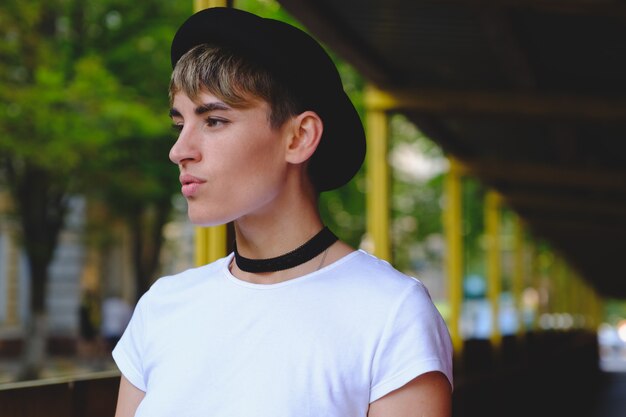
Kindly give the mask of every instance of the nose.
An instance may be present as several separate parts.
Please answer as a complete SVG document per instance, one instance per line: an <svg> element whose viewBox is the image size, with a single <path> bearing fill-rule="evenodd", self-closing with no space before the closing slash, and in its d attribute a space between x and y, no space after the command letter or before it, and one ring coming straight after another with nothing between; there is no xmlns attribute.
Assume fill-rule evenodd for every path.
<svg viewBox="0 0 626 417"><path fill-rule="evenodd" d="M176 141L170 150L169 155L169 159L175 164L179 165L183 164L187 161L196 161L200 159L200 153L194 143L193 136L190 131L183 127Z"/></svg>

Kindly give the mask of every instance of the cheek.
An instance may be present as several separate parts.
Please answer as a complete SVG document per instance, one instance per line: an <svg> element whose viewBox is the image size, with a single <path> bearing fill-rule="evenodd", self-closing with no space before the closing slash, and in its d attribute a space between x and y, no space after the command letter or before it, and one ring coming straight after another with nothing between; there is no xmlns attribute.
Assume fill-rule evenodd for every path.
<svg viewBox="0 0 626 417"><path fill-rule="evenodd" d="M240 142L238 146L226 149L222 148L222 152L213 158L214 168L213 172L225 199L237 204L236 200L245 205L254 203L250 199L255 200L271 198L284 181L286 170L286 163L279 143L280 139L274 136L268 135L266 136L257 136L249 140ZM246 204L243 200L247 200Z"/></svg>
<svg viewBox="0 0 626 417"><path fill-rule="evenodd" d="M272 193L272 190L282 183L285 172L285 165L276 152L272 152L266 147L253 148L240 159L235 173L242 188L252 195L262 193Z"/></svg>
<svg viewBox="0 0 626 417"><path fill-rule="evenodd" d="M238 176L248 176L249 181L261 180L265 177L272 177L281 172L285 163L284 156L281 151L280 138L270 132L259 133L255 136L251 137L247 140L242 142L240 147L228 156Z"/></svg>

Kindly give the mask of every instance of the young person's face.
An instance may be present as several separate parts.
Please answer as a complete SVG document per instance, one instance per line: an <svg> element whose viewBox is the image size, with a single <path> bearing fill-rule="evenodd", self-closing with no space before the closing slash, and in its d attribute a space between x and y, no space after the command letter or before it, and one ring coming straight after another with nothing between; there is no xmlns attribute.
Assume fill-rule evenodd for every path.
<svg viewBox="0 0 626 417"><path fill-rule="evenodd" d="M180 133L169 154L170 160L180 167L182 191L188 203L188 215L193 224L206 225L223 224L247 215L258 214L269 211L285 180L287 164L284 155L283 128L271 128L269 121L269 104L261 100L251 100L246 108L233 108L208 92L203 92L194 103L185 93L179 92L174 97L171 115L174 124Z"/></svg>

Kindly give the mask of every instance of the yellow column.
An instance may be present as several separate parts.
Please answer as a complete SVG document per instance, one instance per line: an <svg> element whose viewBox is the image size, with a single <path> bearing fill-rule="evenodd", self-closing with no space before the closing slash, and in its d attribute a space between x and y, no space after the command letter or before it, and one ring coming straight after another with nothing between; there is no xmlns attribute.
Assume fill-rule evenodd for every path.
<svg viewBox="0 0 626 417"><path fill-rule="evenodd" d="M570 268L568 271L567 284L568 287L567 292L568 305L570 306L569 312L575 320L575 327L579 327L578 319L580 316L579 304L578 304L580 300L576 300L577 293L575 288L577 284L578 280L578 274L576 273Z"/></svg>
<svg viewBox="0 0 626 417"><path fill-rule="evenodd" d="M518 327L517 336L522 337L525 332L525 326L523 320L523 314L522 293L524 289L524 233L521 219L516 215L514 218L514 227L513 231L514 235L513 262L512 289L515 310L517 315Z"/></svg>
<svg viewBox="0 0 626 417"><path fill-rule="evenodd" d="M578 281L578 294L577 296L580 303L580 313L584 320L584 324L583 329L589 329L590 319L589 321L588 287L581 276Z"/></svg>
<svg viewBox="0 0 626 417"><path fill-rule="evenodd" d="M596 305L595 305L597 297L595 291L591 285L586 281L583 282L584 298L584 306L585 328L590 331L596 331L599 324L597 312Z"/></svg>
<svg viewBox="0 0 626 417"><path fill-rule="evenodd" d="M590 288L586 281L580 276L579 287L579 298L581 305L581 313L584 319L584 329L590 329L590 324L591 320L590 317L590 313L589 294Z"/></svg>
<svg viewBox="0 0 626 417"><path fill-rule="evenodd" d="M572 270L565 258L560 257L559 278L561 295L560 296L561 300L562 312L567 314L571 317L574 318L573 310L574 306L569 292L570 282L571 282Z"/></svg>
<svg viewBox="0 0 626 417"><path fill-rule="evenodd" d="M541 273L542 275L540 264L540 251L537 242L533 240L531 258L530 260L531 264L530 270L531 276L531 283L530 287L535 291L537 297L533 312L532 331L535 332L541 330L539 324L539 318L542 313L541 300Z"/></svg>
<svg viewBox="0 0 626 417"><path fill-rule="evenodd" d="M193 5L194 3L194 11L199 11L207 8L214 7L228 7L229 5L229 1L225 0L194 0Z"/></svg>
<svg viewBox="0 0 626 417"><path fill-rule="evenodd" d="M390 174L387 160L388 148L388 117L386 111L375 105L375 92L369 88L366 93L367 111L366 109L367 165L366 177L368 186L366 196L367 218L367 228L369 237L373 245L373 254L379 258L391 261L391 250L389 228L389 223L390 210L389 205L390 197L389 182Z"/></svg>
<svg viewBox="0 0 626 417"><path fill-rule="evenodd" d="M597 291L594 290L593 295L593 305L594 321L593 320L594 327L594 331L597 331L598 326L604 321L604 299L599 295Z"/></svg>
<svg viewBox="0 0 626 417"><path fill-rule="evenodd" d="M556 255L554 265L552 269L554 288L553 296L554 302L554 307L553 312L559 314L566 313L569 305L566 293L567 289L566 276L566 267L563 259L560 255Z"/></svg>
<svg viewBox="0 0 626 417"><path fill-rule="evenodd" d="M501 290L501 264L500 259L501 255L500 234L500 209L501 205L499 196L494 191L488 191L485 198L485 221L486 233L488 241L487 258L487 272L488 292L492 313L492 330L490 339L496 351L500 347L502 338L499 323L499 305Z"/></svg>
<svg viewBox="0 0 626 417"><path fill-rule="evenodd" d="M15 325L19 323L19 304L18 300L19 296L19 248L12 234L9 234L7 238L8 244L8 249L6 254L7 260L6 271L7 275L6 292L7 309L6 322L7 325Z"/></svg>
<svg viewBox="0 0 626 417"><path fill-rule="evenodd" d="M582 318L586 319L584 310L582 305L584 301L581 295L583 294L581 290L582 288L580 275L576 274L572 274L569 285L569 289L571 296L572 314L578 319ZM585 323L577 323L578 327L585 327L588 325Z"/></svg>
<svg viewBox="0 0 626 417"><path fill-rule="evenodd" d="M199 266L209 263L226 255L227 247L227 232L226 225L222 225L211 227L197 227L195 231L195 264ZM195 12L212 7L228 7L229 0L194 0L194 10Z"/></svg>
<svg viewBox="0 0 626 417"><path fill-rule="evenodd" d="M445 180L445 194L446 202L443 215L444 215L445 232L447 245L447 266L450 309L450 315L448 324L455 353L457 355L462 354L463 343L460 331L460 322L463 293L463 256L462 213L461 176L459 170L459 165L455 159L451 158L449 171Z"/></svg>
<svg viewBox="0 0 626 417"><path fill-rule="evenodd" d="M5 297L6 305L6 317L4 325L16 325L19 321L19 303L18 301L20 288L19 285L19 265L20 249L18 245L13 225L9 222L5 223L0 222L0 239L5 239L5 245L0 245L5 247L4 259L6 263L0 263L0 272L4 272L6 279L6 292L0 295L0 297ZM0 190L0 214L4 214L10 212L13 208L10 197L7 192ZM0 254L1 259L3 254Z"/></svg>

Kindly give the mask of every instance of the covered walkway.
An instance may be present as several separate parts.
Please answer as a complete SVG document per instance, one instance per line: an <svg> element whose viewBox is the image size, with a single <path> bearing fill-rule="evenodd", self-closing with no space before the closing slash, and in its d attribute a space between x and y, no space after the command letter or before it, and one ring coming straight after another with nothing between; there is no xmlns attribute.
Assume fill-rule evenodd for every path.
<svg viewBox="0 0 626 417"><path fill-rule="evenodd" d="M626 416L626 376L622 373L603 373L598 367L597 327L603 299L626 299L626 277L622 267L626 236L626 28L626 6L621 1L547 0L506 0L496 1L450 0L346 1L278 0L296 19L367 78L370 87L366 105L370 159L367 164L372 176L390 175L383 167L386 163L385 119L392 113L402 113L441 147L453 163L446 190L449 297L452 304L450 326L457 354L454 416L569 416L592 417ZM487 188L485 227L497 235L499 210L504 207L514 212L522 229L550 243L562 261L562 267L575 273L580 280L561 279L561 271L552 270L557 301L556 311L576 311L587 319L578 329L530 332L507 338L494 332L489 340L462 340L456 317L462 298L463 266L453 260L462 258L460 203L453 196L461 194L463 176L477 177ZM487 253L489 296L496 312L501 274L496 247ZM379 185L386 180L369 176L368 199L388 202L390 191ZM378 255L385 256L387 228L382 227ZM389 207L379 207L374 217L385 218Z"/></svg>
<svg viewBox="0 0 626 417"><path fill-rule="evenodd" d="M385 259L389 256L388 202L390 198L386 184L386 122L390 113L402 113L442 147L453 163L448 188L448 239L452 334L456 353L453 417L531 416L606 417L626 416L626 372L607 373L600 370L596 329L602 299L626 299L626 279L622 267L626 236L626 33L626 6L621 1L551 0L396 0L279 0L282 5L327 46L349 62L368 80L367 118L369 147L370 215L376 254ZM564 269L576 271L576 281L555 280L562 297L557 308L575 312L580 324L566 328L535 329L510 336L495 332L490 339L463 339L457 319L462 297L461 226L459 198L463 176L473 175L488 187L486 224L497 229L497 215L504 206L515 212L524 228L551 243L563 261ZM0 391L0 417L112 416L119 378L114 372L80 378L72 377L40 384L4 386ZM199 263L222 255L226 246L226 228L198 233ZM490 298L498 298L500 275L497 256L490 258ZM197 1L198 7L231 4L227 1Z"/></svg>
<svg viewBox="0 0 626 417"><path fill-rule="evenodd" d="M468 363L458 365L464 368L464 375L457 378L453 402L453 417L530 417L566 416L571 417L624 417L626 408L626 372L602 372L598 369L592 340L585 334L544 334L538 337L531 335L521 345L512 340L505 339L506 348L496 364L490 356L488 344L470 342L466 347ZM113 417L119 379L117 371L109 369L80 375L65 376L60 372L36 383L0 384L0 415L4 417Z"/></svg>
<svg viewBox="0 0 626 417"><path fill-rule="evenodd" d="M590 416L595 417L619 417L624 416L626 409L626 384L626 373L622 372L620 373L611 373L603 374L600 383L600 388L597 393L593 406L593 410Z"/></svg>

